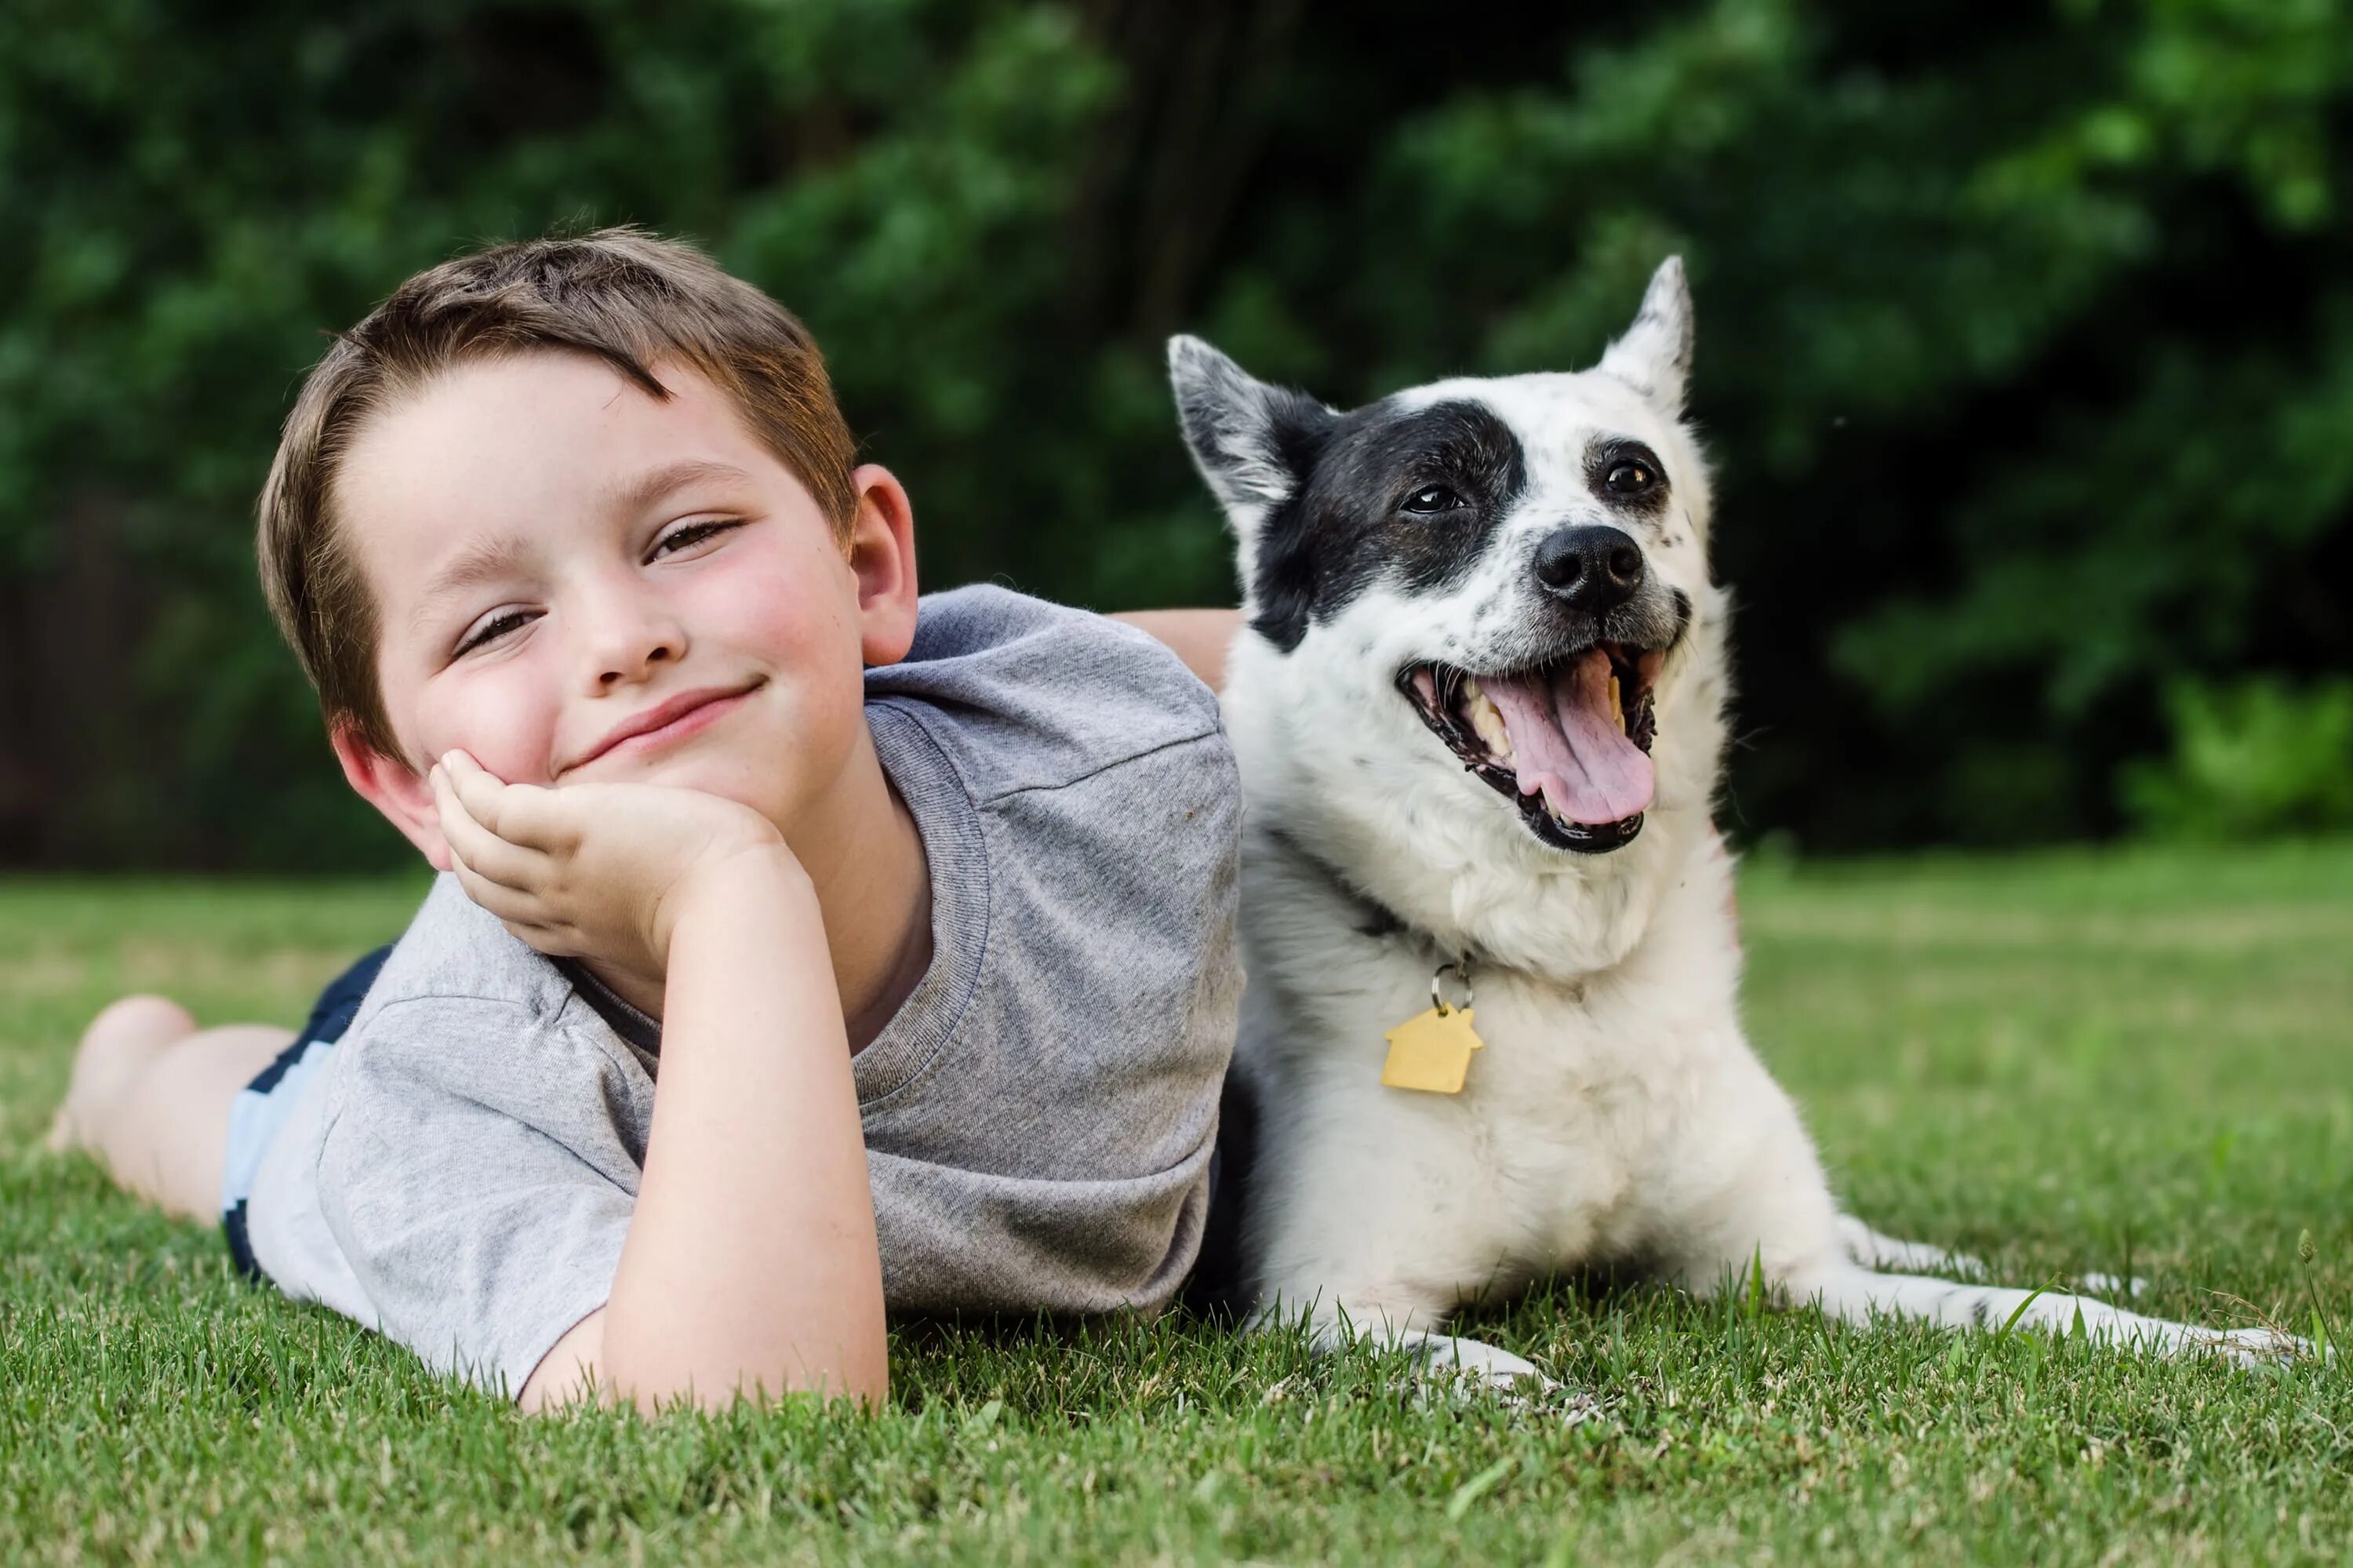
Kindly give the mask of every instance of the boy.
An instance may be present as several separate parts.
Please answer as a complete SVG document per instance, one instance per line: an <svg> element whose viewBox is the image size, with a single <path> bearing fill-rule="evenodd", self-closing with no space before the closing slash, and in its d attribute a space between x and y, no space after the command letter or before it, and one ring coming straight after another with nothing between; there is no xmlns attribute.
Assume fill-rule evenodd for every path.
<svg viewBox="0 0 2353 1568"><path fill-rule="evenodd" d="M414 277L325 355L297 399L260 503L259 560L273 609L313 682L346 779L444 874L379 972L348 976L300 1042L252 1026L202 1033L170 1002L133 998L101 1013L85 1037L58 1135L104 1158L121 1182L179 1213L223 1213L244 1262L284 1289L381 1328L438 1368L514 1392L529 1410L583 1396L724 1403L739 1392L803 1390L878 1403L885 1393L883 1308L1080 1312L1165 1305L1196 1255L1240 981L1232 938L1239 790L1211 694L1141 631L984 587L917 601L910 503L887 471L859 465L813 342L782 308L688 249L622 230L493 249Z"/></svg>

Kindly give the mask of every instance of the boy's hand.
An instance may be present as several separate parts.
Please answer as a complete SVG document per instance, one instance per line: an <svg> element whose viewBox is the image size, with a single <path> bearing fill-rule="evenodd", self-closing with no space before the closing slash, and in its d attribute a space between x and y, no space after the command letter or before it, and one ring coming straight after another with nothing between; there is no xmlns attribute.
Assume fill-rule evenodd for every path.
<svg viewBox="0 0 2353 1568"><path fill-rule="evenodd" d="M452 751L432 770L431 780L454 870L469 895L533 948L549 957L590 957L659 983L667 972L671 933L681 910L726 867L750 857L776 858L795 874L804 874L774 825L746 806L693 789L636 784L589 783L553 788L505 784L461 751Z"/></svg>

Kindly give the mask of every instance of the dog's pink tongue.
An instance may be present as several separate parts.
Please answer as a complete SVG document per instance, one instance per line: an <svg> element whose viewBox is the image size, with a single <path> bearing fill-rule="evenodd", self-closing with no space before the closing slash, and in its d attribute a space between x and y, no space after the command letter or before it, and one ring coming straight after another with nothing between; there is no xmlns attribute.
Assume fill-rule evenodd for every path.
<svg viewBox="0 0 2353 1568"><path fill-rule="evenodd" d="M1647 810L1656 785L1651 759L1623 733L1609 707L1609 656L1597 647L1549 681L1535 676L1482 678L1481 687L1498 708L1511 740L1520 793L1542 791L1550 807L1564 820L1586 825L1611 824Z"/></svg>

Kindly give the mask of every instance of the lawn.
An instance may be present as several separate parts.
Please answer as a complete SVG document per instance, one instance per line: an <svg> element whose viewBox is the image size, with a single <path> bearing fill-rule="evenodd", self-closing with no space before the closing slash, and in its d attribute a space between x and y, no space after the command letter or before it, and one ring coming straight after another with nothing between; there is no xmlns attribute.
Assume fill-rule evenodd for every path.
<svg viewBox="0 0 2353 1568"><path fill-rule="evenodd" d="M0 1561L555 1559L674 1562L2353 1562L2353 1363L2245 1373L2211 1363L2158 1363L2032 1337L1826 1330L1812 1315L1696 1303L1651 1287L1560 1285L1481 1327L1599 1403L1582 1425L1482 1401L1415 1405L1376 1357L1315 1361L1287 1338L1246 1341L1196 1322L912 1330L895 1340L892 1408L873 1420L792 1407L651 1422L604 1413L532 1421L426 1375L406 1354L319 1311L294 1308L232 1279L216 1234L165 1222L113 1195L92 1166L36 1151L79 1022L102 1000L132 987L176 993L206 1019L300 1017L314 987L353 953L398 929L417 884L347 885L16 884L0 894ZM2145 1276L2144 1310L2221 1323L2312 1319L2313 1295L2353 1335L2353 847L1750 868L1742 890L1753 1034L1805 1107L1851 1206L1883 1229L1965 1247L2018 1283L2098 1271Z"/></svg>

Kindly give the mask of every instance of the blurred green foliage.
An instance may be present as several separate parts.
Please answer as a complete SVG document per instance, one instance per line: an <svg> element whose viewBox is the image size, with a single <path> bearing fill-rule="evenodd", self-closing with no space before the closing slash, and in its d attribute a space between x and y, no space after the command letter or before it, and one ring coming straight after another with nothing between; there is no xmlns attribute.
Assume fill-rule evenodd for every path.
<svg viewBox="0 0 2353 1568"><path fill-rule="evenodd" d="M2058 0L2057 5L1713 0L1528 20L1308 1L442 0L349 10L275 0L19 0L0 9L0 861L355 866L400 853L336 780L294 663L276 644L251 579L249 507L292 387L321 345L409 271L481 240L621 219L694 237L804 315L828 346L852 424L915 494L927 584L988 576L1100 608L1228 599L1220 530L1176 442L1158 366L1167 331L1201 330L1258 371L1345 403L1443 374L1589 364L1664 252L1689 258L1703 323L1694 401L1720 469L1718 569L1740 592L1744 735L1727 817L1736 832L1787 829L1810 847L2073 836L2119 825L2121 771L2166 745L2162 694L2177 680L2353 669L2353 17L2340 0Z"/></svg>
<svg viewBox="0 0 2353 1568"><path fill-rule="evenodd" d="M2339 832L2353 830L2353 681L2333 680L2299 692L2274 680L2257 678L2226 685L2183 680L2169 688L2166 703L2174 726L2174 750L2168 758L2129 765L2124 779L2126 804L2142 830L2154 837L2207 841L2239 840L2275 834Z"/></svg>

